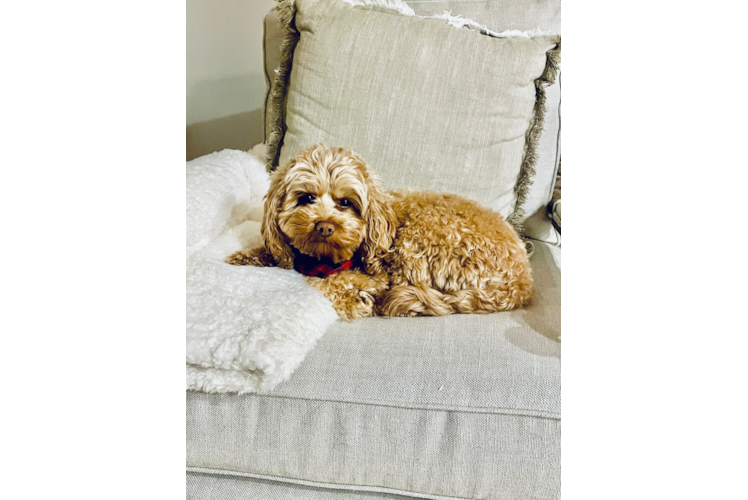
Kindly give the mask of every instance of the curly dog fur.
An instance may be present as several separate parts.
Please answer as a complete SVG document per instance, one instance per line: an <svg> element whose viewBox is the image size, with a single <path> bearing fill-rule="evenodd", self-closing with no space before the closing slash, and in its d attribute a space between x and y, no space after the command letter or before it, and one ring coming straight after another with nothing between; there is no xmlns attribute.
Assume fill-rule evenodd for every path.
<svg viewBox="0 0 748 500"><path fill-rule="evenodd" d="M246 252L240 251L229 257L226 262L235 265L276 266L293 270L295 252L339 262L354 258L359 266L325 278L308 277L308 282L327 296L340 316L348 321L373 315L392 316L445 315L455 313L485 313L515 309L529 303L532 290L532 275L525 246L513 228L498 214L472 201L455 195L404 190L384 191L359 155L350 150L317 144L303 151L271 175L271 186L265 199L264 216L261 229L264 245Z"/></svg>

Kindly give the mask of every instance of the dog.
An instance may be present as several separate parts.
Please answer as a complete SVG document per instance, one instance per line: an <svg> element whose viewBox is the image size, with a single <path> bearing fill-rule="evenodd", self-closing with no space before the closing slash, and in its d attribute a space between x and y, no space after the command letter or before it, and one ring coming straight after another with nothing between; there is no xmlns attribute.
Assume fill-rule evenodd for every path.
<svg viewBox="0 0 748 500"><path fill-rule="evenodd" d="M455 313L488 313L515 309L529 304L532 291L532 274L525 245L513 228L498 213L460 196L427 191L418 192L402 189L386 192L361 157L349 149L318 144L302 151L294 158L271 174L269 191L266 196L261 230L263 245L250 250L236 252L225 260L233 265L274 266L297 270L308 276L307 281L330 300L340 317L348 321L370 316L440 316Z"/></svg>

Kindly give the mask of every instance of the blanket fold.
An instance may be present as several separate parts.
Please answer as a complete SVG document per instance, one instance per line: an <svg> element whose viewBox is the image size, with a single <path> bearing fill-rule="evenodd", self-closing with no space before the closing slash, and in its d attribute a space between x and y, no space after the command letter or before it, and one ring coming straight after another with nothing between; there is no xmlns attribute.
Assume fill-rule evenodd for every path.
<svg viewBox="0 0 748 500"><path fill-rule="evenodd" d="M223 260L231 253L260 243L260 224L262 213L262 199L270 184L263 163L241 151L225 150L187 162L187 389L215 392L234 392L243 393L268 391L289 377L337 317L329 301L306 283L303 276L292 270L227 265Z"/></svg>

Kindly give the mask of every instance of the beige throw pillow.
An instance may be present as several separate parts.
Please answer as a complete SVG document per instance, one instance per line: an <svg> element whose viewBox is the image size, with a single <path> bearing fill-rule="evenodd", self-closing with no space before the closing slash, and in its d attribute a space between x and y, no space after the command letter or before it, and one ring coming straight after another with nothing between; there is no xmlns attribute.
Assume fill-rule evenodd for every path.
<svg viewBox="0 0 748 500"><path fill-rule="evenodd" d="M519 229L526 216L523 206L534 171L534 149L542 127L544 104L543 87L555 77L559 37L501 37L447 24L444 19L426 19L380 8L355 7L340 0L285 0L279 3L279 16L286 33L271 103L276 112L276 122L268 144L272 168L285 162L306 146L319 142L351 148L361 154L387 188L404 187L455 193L474 199L498 211Z"/></svg>

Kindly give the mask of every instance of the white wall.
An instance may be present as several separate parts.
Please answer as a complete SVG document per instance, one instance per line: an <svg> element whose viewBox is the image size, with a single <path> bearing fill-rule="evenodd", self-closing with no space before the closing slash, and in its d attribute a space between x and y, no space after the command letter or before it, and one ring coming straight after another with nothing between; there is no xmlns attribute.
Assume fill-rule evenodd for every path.
<svg viewBox="0 0 748 500"><path fill-rule="evenodd" d="M263 26L263 17L274 5L273 0L187 0L186 24L187 133L187 160L226 148L246 150L263 141L263 116L265 89L262 46Z"/></svg>

